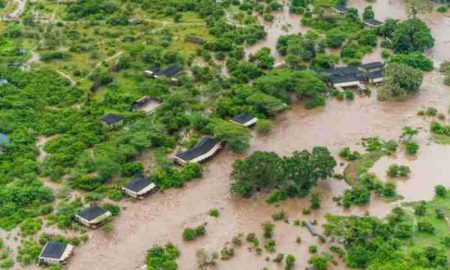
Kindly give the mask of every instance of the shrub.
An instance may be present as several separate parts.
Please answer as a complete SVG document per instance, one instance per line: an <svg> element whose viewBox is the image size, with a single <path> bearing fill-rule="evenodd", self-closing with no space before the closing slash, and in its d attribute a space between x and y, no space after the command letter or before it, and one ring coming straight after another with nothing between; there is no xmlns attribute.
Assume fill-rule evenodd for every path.
<svg viewBox="0 0 450 270"><path fill-rule="evenodd" d="M426 203L423 201L420 202L414 206L414 211L416 216L424 216L426 213Z"/></svg>
<svg viewBox="0 0 450 270"><path fill-rule="evenodd" d="M444 186L440 185L436 185L438 186L435 186L435 196L438 197L442 197L442 198L446 197L447 191L447 190Z"/></svg>
<svg viewBox="0 0 450 270"><path fill-rule="evenodd" d="M408 142L405 144L406 148L406 153L409 155L416 155L418 151L419 147L419 145L417 143L413 142Z"/></svg>
<svg viewBox="0 0 450 270"><path fill-rule="evenodd" d="M272 214L272 219L275 221L285 220L286 221L288 220L288 216L286 212L283 210L279 210L281 211L278 211Z"/></svg>
<svg viewBox="0 0 450 270"><path fill-rule="evenodd" d="M216 219L219 215L219 211L216 209L210 209L209 212L209 216L214 217L216 217Z"/></svg>
<svg viewBox="0 0 450 270"><path fill-rule="evenodd" d="M287 270L293 269L293 268L295 264L296 259L294 255L290 254L289 253L286 257L285 262L286 267L284 268Z"/></svg>
<svg viewBox="0 0 450 270"><path fill-rule="evenodd" d="M23 221L20 226L21 233L25 236L33 235L37 233L41 228L42 226L42 220L40 219L27 219Z"/></svg>
<svg viewBox="0 0 450 270"><path fill-rule="evenodd" d="M263 232L263 234L264 238L268 238L266 239L272 238L275 225L273 223L269 222L264 222L266 223L262 223L261 225Z"/></svg>
<svg viewBox="0 0 450 270"><path fill-rule="evenodd" d="M147 251L147 255L146 260L148 270L174 270L178 269L178 264L177 266L176 260L180 255L179 251L172 243L168 243L163 247L156 245Z"/></svg>
<svg viewBox="0 0 450 270"><path fill-rule="evenodd" d="M408 166L393 164L389 166L387 170L387 175L391 177L408 177L411 171L410 170Z"/></svg>
<svg viewBox="0 0 450 270"><path fill-rule="evenodd" d="M228 260L232 258L234 256L235 252L233 248L227 247L223 247L223 249L221 251L221 259L224 260Z"/></svg>
<svg viewBox="0 0 450 270"><path fill-rule="evenodd" d="M116 216L119 215L120 211L120 207L116 205L110 203L106 203L102 205L105 209L110 211L112 215L112 216Z"/></svg>
<svg viewBox="0 0 450 270"><path fill-rule="evenodd" d="M256 131L260 134L266 135L267 134L272 130L273 125L271 121L266 119L259 119L256 124Z"/></svg>
<svg viewBox="0 0 450 270"><path fill-rule="evenodd" d="M202 225L195 228L188 228L184 229L183 234L183 240L186 241L192 241L201 236L205 235L206 233L206 227Z"/></svg>
<svg viewBox="0 0 450 270"><path fill-rule="evenodd" d="M349 147L346 147L340 150L339 155L342 159L343 158L348 161L352 161L360 158L361 156L361 154L360 153L356 151L352 152Z"/></svg>
<svg viewBox="0 0 450 270"><path fill-rule="evenodd" d="M422 221L418 221L417 225L418 227L418 231L421 232L432 234L434 233L435 229L432 224L429 220L420 220Z"/></svg>
<svg viewBox="0 0 450 270"><path fill-rule="evenodd" d="M266 241L265 239L264 247L267 252L271 253L275 252L276 248L276 242L272 239L267 239Z"/></svg>
<svg viewBox="0 0 450 270"><path fill-rule="evenodd" d="M317 246L316 245L312 245L308 247L308 251L311 253L317 253Z"/></svg>

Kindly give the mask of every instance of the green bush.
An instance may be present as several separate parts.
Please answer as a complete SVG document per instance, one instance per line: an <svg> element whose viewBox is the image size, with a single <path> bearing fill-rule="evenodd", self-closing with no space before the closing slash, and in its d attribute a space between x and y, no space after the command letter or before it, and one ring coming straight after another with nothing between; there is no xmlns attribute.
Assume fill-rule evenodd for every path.
<svg viewBox="0 0 450 270"><path fill-rule="evenodd" d="M188 228L184 229L183 234L183 240L186 241L192 241L196 239L201 236L205 235L206 233L206 227L202 225L195 228Z"/></svg>
<svg viewBox="0 0 450 270"><path fill-rule="evenodd" d="M148 270L174 270L178 269L178 264L177 266L176 260L180 255L180 251L171 243L167 243L164 247L156 245L147 251L146 263L147 263Z"/></svg>

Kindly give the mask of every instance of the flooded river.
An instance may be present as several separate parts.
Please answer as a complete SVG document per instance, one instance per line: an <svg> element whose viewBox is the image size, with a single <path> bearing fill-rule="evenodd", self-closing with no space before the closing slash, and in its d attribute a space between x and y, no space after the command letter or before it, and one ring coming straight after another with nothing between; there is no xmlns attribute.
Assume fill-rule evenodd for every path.
<svg viewBox="0 0 450 270"><path fill-rule="evenodd" d="M203 248L209 251L218 251L238 233L261 232L260 224L271 219L271 213L283 208L292 220L316 220L322 225L325 213L333 213L385 215L395 203L388 204L374 197L371 206L344 210L332 202L332 197L343 193L347 186L345 182L332 179L322 181L319 188L323 195L322 208L307 216L302 216L302 208L310 205L306 199L293 199L280 203L279 207L266 204L260 196L247 200L235 198L229 194L231 165L236 159L244 157L224 150L214 159L205 165L204 176L201 180L191 182L186 187L157 194L138 202L128 201L122 203L123 211L114 223L114 230L109 233L99 230L91 233L91 238L87 244L77 249L76 254L69 264L69 269L82 270L96 270L111 269L118 270L143 269L146 251L154 244L163 244L170 241L177 245L183 253L178 260L179 270L196 270L196 250ZM426 74L421 92L400 103L378 102L374 93L369 97L358 97L352 102L329 99L326 106L312 110L306 110L297 104L277 118L275 128L268 136L262 137L255 135L251 143L251 152L258 150L273 151L287 156L296 150L308 149L317 145L328 146L335 154L344 146L358 147L361 137L378 136L384 139L398 138L403 126L421 127L426 131L430 121L416 115L418 111L432 105L446 114L450 100L450 88L443 85L441 76L437 71ZM408 164L413 172L409 180L397 180L399 193L407 200L432 199L435 183L450 186L450 168L446 163L450 158L450 148L430 143L428 134L423 130L418 138L420 148L417 160L407 160L401 151L396 158L383 158L372 170L382 178L388 165L392 163ZM277 252L294 254L297 258L296 269L304 269L309 255L307 249L310 244L317 244L317 239L311 237L305 228L277 221L274 238L277 243ZM265 267L272 269L284 269L272 262L265 261L266 253L260 256L248 250L246 244L236 250L236 256L228 261L218 261L217 269L255 270ZM252 47L246 53L251 53L266 45L274 51L277 37L281 34L300 31L299 18L284 11L277 14L274 23L266 25L268 38ZM437 42L433 54L436 59L448 59L450 50L444 41L449 38L448 17L430 18ZM374 5L375 13L381 18L406 16L397 1L378 0ZM183 243L182 232L185 227L197 226L206 222L207 235L191 243ZM208 217L208 210L212 208L216 208L221 212L218 218ZM353 0L349 3L363 9L365 2ZM295 240L298 235L302 238L302 244L297 244ZM340 264L331 269L346 269ZM337 172L343 171L343 166L337 166ZM324 245L319 245L319 251L324 249ZM272 260L275 255L268 255ZM290 24L287 28L282 26Z"/></svg>

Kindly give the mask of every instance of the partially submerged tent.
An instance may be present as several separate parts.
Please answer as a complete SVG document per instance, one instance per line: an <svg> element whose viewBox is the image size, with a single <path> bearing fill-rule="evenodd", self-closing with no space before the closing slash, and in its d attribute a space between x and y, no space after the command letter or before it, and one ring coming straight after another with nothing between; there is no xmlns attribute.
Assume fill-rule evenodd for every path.
<svg viewBox="0 0 450 270"><path fill-rule="evenodd" d="M39 263L44 264L66 264L70 256L72 255L74 248L72 245L64 243L58 242L54 242L50 241L46 243L46 244L43 248L38 258Z"/></svg>
<svg viewBox="0 0 450 270"><path fill-rule="evenodd" d="M76 215L76 219L82 224L89 227L94 228L95 228L101 225L101 223L112 215L111 212L99 206L95 205L91 205L90 207L86 208L78 213Z"/></svg>
<svg viewBox="0 0 450 270"><path fill-rule="evenodd" d="M149 115L154 111L161 105L161 101L159 99L147 96L144 96L131 104L131 110L134 111L143 111L148 115Z"/></svg>
<svg viewBox="0 0 450 270"><path fill-rule="evenodd" d="M337 12L341 14L344 14L348 12L348 9L346 5L339 5L333 8L336 12Z"/></svg>
<svg viewBox="0 0 450 270"><path fill-rule="evenodd" d="M318 234L318 233L315 227L312 223L307 221L305 224L310 233L314 236L317 236Z"/></svg>
<svg viewBox="0 0 450 270"><path fill-rule="evenodd" d="M376 83L380 83L383 79L383 72L384 66L385 64L381 62L371 62L360 65L360 68L368 82L372 83L372 84Z"/></svg>
<svg viewBox="0 0 450 270"><path fill-rule="evenodd" d="M375 19L365 19L364 22L367 26L373 27L377 27L383 25L383 22Z"/></svg>
<svg viewBox="0 0 450 270"><path fill-rule="evenodd" d="M152 77L157 78L161 76L164 76L171 79L171 80L175 82L179 80L175 77L180 74L183 69L183 67L182 66L177 64L173 64L164 69L162 69L158 67L151 67L148 69L144 71L145 75Z"/></svg>
<svg viewBox="0 0 450 270"><path fill-rule="evenodd" d="M184 164L190 162L196 163L204 161L210 158L216 154L221 148L221 143L215 139L209 136L205 136L192 148L183 152L177 153L175 156L175 161L181 164Z"/></svg>
<svg viewBox="0 0 450 270"><path fill-rule="evenodd" d="M136 177L123 187L122 188L123 192L128 195L134 198L143 198L145 195L156 192L157 188L157 187L154 183L150 182L147 178L143 177Z"/></svg>
<svg viewBox="0 0 450 270"><path fill-rule="evenodd" d="M108 127L113 127L121 125L123 122L123 117L118 115L109 113L102 117L101 120L102 124Z"/></svg>
<svg viewBox="0 0 450 270"><path fill-rule="evenodd" d="M357 67L345 66L343 67L338 67L322 71L322 73L326 74L328 82L332 87L336 88L340 88L357 87L362 88L360 81L362 77L362 73Z"/></svg>
<svg viewBox="0 0 450 270"><path fill-rule="evenodd" d="M256 124L257 120L257 118L249 114L243 113L241 113L230 119L231 122L242 125L248 127L253 125Z"/></svg>

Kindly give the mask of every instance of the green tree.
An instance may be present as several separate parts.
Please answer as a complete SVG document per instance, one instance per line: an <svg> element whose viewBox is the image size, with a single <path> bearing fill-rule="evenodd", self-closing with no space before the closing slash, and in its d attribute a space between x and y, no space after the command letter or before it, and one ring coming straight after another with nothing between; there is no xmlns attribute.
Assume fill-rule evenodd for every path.
<svg viewBox="0 0 450 270"><path fill-rule="evenodd" d="M322 255L314 255L309 258L308 263L314 267L319 270L324 270L328 269L330 258L329 256L325 254L320 254Z"/></svg>
<svg viewBox="0 0 450 270"><path fill-rule="evenodd" d="M233 170L231 176L234 181L232 188L232 192L236 193L243 197L250 197L256 190L268 191L276 187L281 182L285 175L283 165L283 160L276 154L272 152L260 152L258 151L253 153L247 158L244 160L237 160L233 165Z"/></svg>
<svg viewBox="0 0 450 270"><path fill-rule="evenodd" d="M417 91L420 87L423 79L423 75L421 71L413 68L409 66L402 64L389 64L385 70L384 79L381 86L379 90L379 99L383 100L390 98L395 98L400 99L405 97L409 93Z"/></svg>
<svg viewBox="0 0 450 270"><path fill-rule="evenodd" d="M371 5L370 5L366 7L365 8L362 15L363 19L374 19L375 15L373 9Z"/></svg>
<svg viewBox="0 0 450 270"><path fill-rule="evenodd" d="M431 32L426 23L417 18L413 18L408 20L397 23L394 31L392 35L392 40L393 48L396 53L402 53L421 52L434 46L434 39L431 34Z"/></svg>
<svg viewBox="0 0 450 270"><path fill-rule="evenodd" d="M238 152L242 152L246 151L249 147L249 142L251 135L249 129L243 126L224 120L218 119L214 119L211 124L211 127L214 137L228 144L232 150Z"/></svg>

